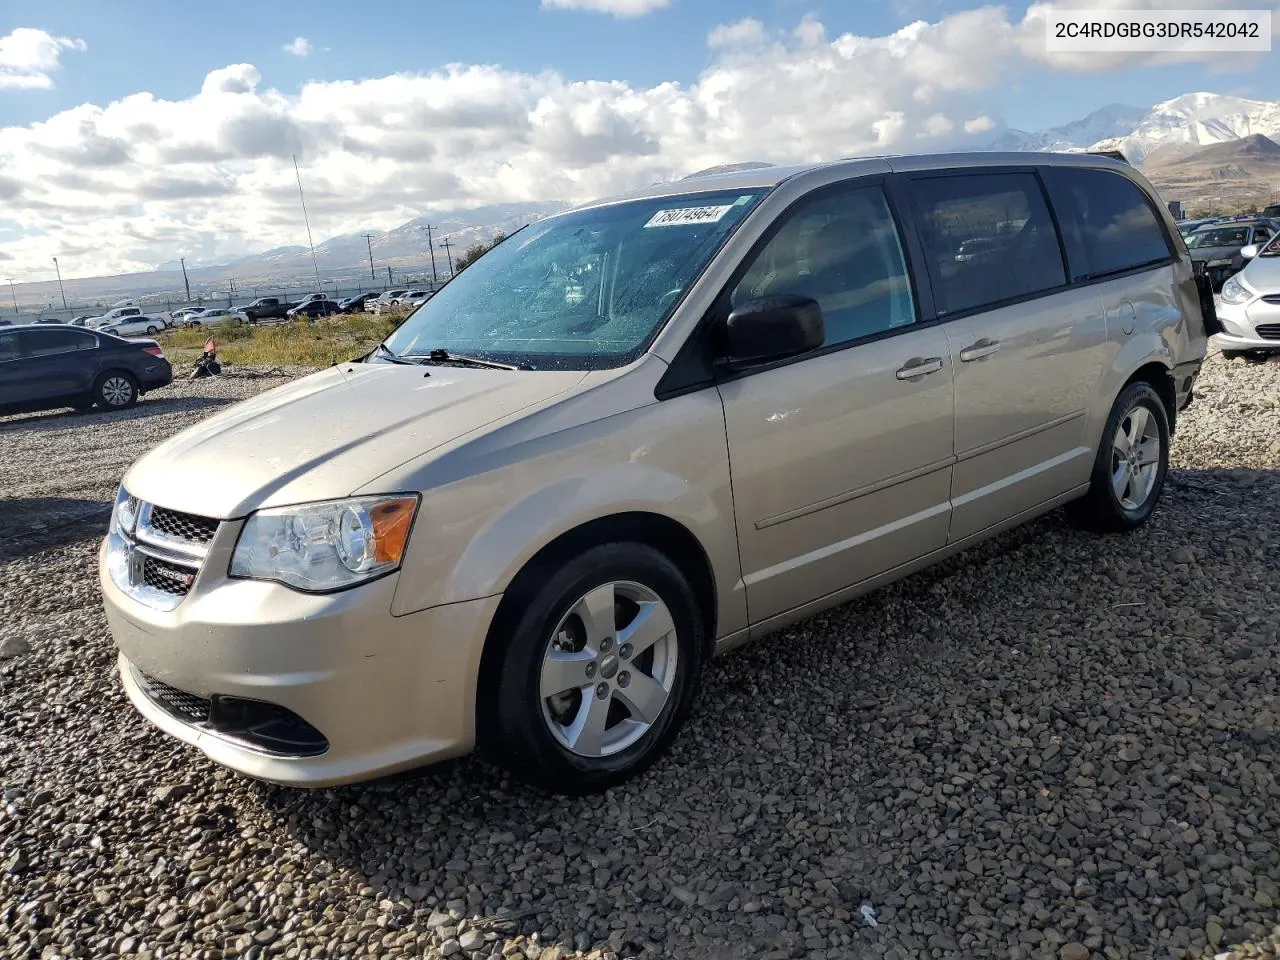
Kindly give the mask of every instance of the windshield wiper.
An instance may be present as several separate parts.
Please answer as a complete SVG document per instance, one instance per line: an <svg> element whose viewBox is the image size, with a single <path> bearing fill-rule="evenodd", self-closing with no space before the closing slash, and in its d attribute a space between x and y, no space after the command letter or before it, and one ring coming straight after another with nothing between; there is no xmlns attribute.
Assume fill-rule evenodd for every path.
<svg viewBox="0 0 1280 960"><path fill-rule="evenodd" d="M431 350L426 354L406 354L403 358L413 360L419 363L451 363L463 366L505 370L527 370L532 368L526 365L522 366L503 363L486 359L454 354L443 348L436 348Z"/></svg>
<svg viewBox="0 0 1280 960"><path fill-rule="evenodd" d="M418 361L403 358L399 355L395 353L383 343L379 343L375 349L374 354L380 354L386 358L390 363L409 365L417 365Z"/></svg>

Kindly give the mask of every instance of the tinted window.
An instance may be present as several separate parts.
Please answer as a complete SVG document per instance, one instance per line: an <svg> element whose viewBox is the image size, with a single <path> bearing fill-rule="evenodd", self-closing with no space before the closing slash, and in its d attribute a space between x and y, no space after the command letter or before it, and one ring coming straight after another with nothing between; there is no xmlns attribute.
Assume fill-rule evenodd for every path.
<svg viewBox="0 0 1280 960"><path fill-rule="evenodd" d="M19 351L18 332L0 332L0 361L11 360L17 358Z"/></svg>
<svg viewBox="0 0 1280 960"><path fill-rule="evenodd" d="M1255 229L1253 242L1260 243L1271 237L1271 232L1266 226L1260 226Z"/></svg>
<svg viewBox="0 0 1280 960"><path fill-rule="evenodd" d="M784 294L812 297L821 305L828 344L844 342L912 323L916 317L899 234L882 190L878 187L865 187L804 202L792 213L757 255L730 297L734 307L756 297Z"/></svg>
<svg viewBox="0 0 1280 960"><path fill-rule="evenodd" d="M1053 168L1047 171L1046 179L1065 237L1074 279L1103 275L1169 259L1170 251L1165 234L1147 197L1137 185L1122 175L1104 170Z"/></svg>
<svg viewBox="0 0 1280 960"><path fill-rule="evenodd" d="M21 335L20 349L23 356L43 356L92 349L96 346L95 338L88 334L69 329L59 330L24 331Z"/></svg>
<svg viewBox="0 0 1280 960"><path fill-rule="evenodd" d="M1041 292L1064 284L1066 279L1058 237L1036 175L1028 173L996 173L926 178L912 181L921 236L932 275L938 314L949 314Z"/></svg>

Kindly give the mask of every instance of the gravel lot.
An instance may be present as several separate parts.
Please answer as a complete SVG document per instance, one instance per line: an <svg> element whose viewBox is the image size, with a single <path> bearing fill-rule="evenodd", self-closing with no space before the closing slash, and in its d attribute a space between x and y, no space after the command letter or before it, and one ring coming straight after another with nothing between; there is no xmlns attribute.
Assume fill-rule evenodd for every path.
<svg viewBox="0 0 1280 960"><path fill-rule="evenodd" d="M640 780L597 798L573 801L530 793L474 758L392 782L307 793L260 785L222 771L143 723L120 693L93 573L105 504L126 464L150 445L226 403L279 381L231 379L174 385L125 416L52 414L0 420L1 529L0 597L0 957L577 957L1159 958L1280 955L1280 948L1280 616L1280 365L1212 359L1179 429L1164 504L1141 533L1103 538L1068 529L1056 515L711 665L696 714L670 756Z"/></svg>

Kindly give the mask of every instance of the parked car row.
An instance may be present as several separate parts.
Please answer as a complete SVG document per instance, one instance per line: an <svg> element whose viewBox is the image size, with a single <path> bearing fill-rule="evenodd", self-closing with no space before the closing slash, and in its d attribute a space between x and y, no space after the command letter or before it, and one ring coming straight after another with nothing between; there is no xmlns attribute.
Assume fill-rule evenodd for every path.
<svg viewBox="0 0 1280 960"><path fill-rule="evenodd" d="M1218 345L1227 358L1244 355L1280 352L1280 235L1274 235L1266 245L1249 244L1240 251L1246 263L1244 269L1226 280L1221 289L1218 316L1223 329L1217 336Z"/></svg>
<svg viewBox="0 0 1280 960"><path fill-rule="evenodd" d="M1203 262L1215 290L1220 289L1227 279L1243 269L1247 258L1241 254L1246 246L1264 246L1274 237L1280 234L1280 221L1264 217L1239 217L1215 221L1198 227L1183 237L1194 261Z"/></svg>

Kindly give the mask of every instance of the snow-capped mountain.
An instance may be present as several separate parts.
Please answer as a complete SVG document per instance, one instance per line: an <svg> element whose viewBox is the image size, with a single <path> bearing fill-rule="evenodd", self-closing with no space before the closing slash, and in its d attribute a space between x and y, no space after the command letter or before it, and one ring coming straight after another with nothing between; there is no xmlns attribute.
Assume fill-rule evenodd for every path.
<svg viewBox="0 0 1280 960"><path fill-rule="evenodd" d="M1202 146L1234 140L1257 134L1273 137L1280 133L1280 102L1254 100L1203 92L1186 94L1158 104L1127 134L1110 136L1091 143L1090 149L1117 149L1122 151L1131 163L1139 164L1155 151L1171 147Z"/></svg>
<svg viewBox="0 0 1280 960"><path fill-rule="evenodd" d="M1008 129L990 144L990 149L1014 151L1056 151L1086 147L1100 140L1122 136L1133 132L1147 115L1147 111L1141 108L1115 103L1098 109L1082 119L1056 127L1036 132Z"/></svg>

